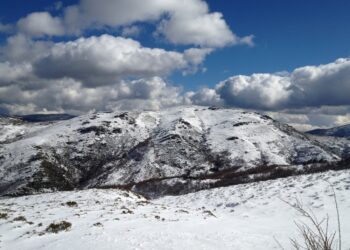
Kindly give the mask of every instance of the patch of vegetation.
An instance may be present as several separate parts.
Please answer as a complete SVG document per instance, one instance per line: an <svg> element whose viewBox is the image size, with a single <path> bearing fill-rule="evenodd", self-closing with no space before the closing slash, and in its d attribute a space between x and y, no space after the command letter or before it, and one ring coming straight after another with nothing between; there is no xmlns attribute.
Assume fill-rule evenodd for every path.
<svg viewBox="0 0 350 250"><path fill-rule="evenodd" d="M181 118L180 120L179 118L179 123L183 123L181 124L188 126L186 127L191 127L191 124L185 120Z"/></svg>
<svg viewBox="0 0 350 250"><path fill-rule="evenodd" d="M108 126L106 127L110 126L111 122L109 121L103 121L103 123L102 121L103 125Z"/></svg>
<svg viewBox="0 0 350 250"><path fill-rule="evenodd" d="M118 118L123 120L127 120L128 118L128 113L126 112L122 113L119 114L114 116L114 118Z"/></svg>
<svg viewBox="0 0 350 250"><path fill-rule="evenodd" d="M175 212L190 214L189 213L188 211L183 209L180 209Z"/></svg>
<svg viewBox="0 0 350 250"><path fill-rule="evenodd" d="M97 135L103 134L107 132L107 129L105 127L101 126L89 126L91 127L82 128L78 129L78 132L82 134L85 134L93 132Z"/></svg>
<svg viewBox="0 0 350 250"><path fill-rule="evenodd" d="M146 200L147 201L137 201L136 204L139 205L143 206L149 204L150 202Z"/></svg>
<svg viewBox="0 0 350 250"><path fill-rule="evenodd" d="M221 108L216 106L212 106L207 109L209 110L218 110Z"/></svg>
<svg viewBox="0 0 350 250"><path fill-rule="evenodd" d="M273 120L270 116L266 115L261 115L261 118L264 120Z"/></svg>
<svg viewBox="0 0 350 250"><path fill-rule="evenodd" d="M63 191L68 191L73 189L73 185L65 178L66 173L67 174L65 170L61 168L58 164L43 157L40 166L40 171L36 174L35 175L33 179L34 179L28 186L29 188L33 188L35 190L39 190L45 188L52 189L56 189L56 188Z"/></svg>
<svg viewBox="0 0 350 250"><path fill-rule="evenodd" d="M6 213L0 213L0 219L8 219L8 214Z"/></svg>
<svg viewBox="0 0 350 250"><path fill-rule="evenodd" d="M134 122L136 122L134 118L128 116L130 115L126 112L119 114L114 116L114 118L118 118L122 120L127 120L128 122L128 124L132 125L136 123Z"/></svg>
<svg viewBox="0 0 350 250"><path fill-rule="evenodd" d="M120 128L115 128L111 131L114 133L118 134L122 133L122 129Z"/></svg>
<svg viewBox="0 0 350 250"><path fill-rule="evenodd" d="M239 138L235 136L233 136L228 138L225 140L232 141L240 139Z"/></svg>
<svg viewBox="0 0 350 250"><path fill-rule="evenodd" d="M203 210L203 213L208 215L209 216L217 218L216 217L216 216L213 212L209 210L205 210L204 212Z"/></svg>
<svg viewBox="0 0 350 250"><path fill-rule="evenodd" d="M26 223L27 219L23 216L20 216L16 217L12 220L15 221L25 221Z"/></svg>
<svg viewBox="0 0 350 250"><path fill-rule="evenodd" d="M133 211L123 206L122 208L123 210L122 209L122 214L133 214Z"/></svg>
<svg viewBox="0 0 350 250"><path fill-rule="evenodd" d="M53 233L58 233L62 231L68 231L72 226L72 224L71 223L66 221L61 221L63 222L56 223L52 223L46 228L46 232Z"/></svg>
<svg viewBox="0 0 350 250"><path fill-rule="evenodd" d="M236 127L245 125L249 125L251 123L249 122L241 122L233 124L233 127Z"/></svg>
<svg viewBox="0 0 350 250"><path fill-rule="evenodd" d="M103 227L103 224L99 222L95 223L94 222L93 226L98 227Z"/></svg>
<svg viewBox="0 0 350 250"><path fill-rule="evenodd" d="M65 203L67 206L72 207L77 207L78 205L78 203L74 201L69 201Z"/></svg>

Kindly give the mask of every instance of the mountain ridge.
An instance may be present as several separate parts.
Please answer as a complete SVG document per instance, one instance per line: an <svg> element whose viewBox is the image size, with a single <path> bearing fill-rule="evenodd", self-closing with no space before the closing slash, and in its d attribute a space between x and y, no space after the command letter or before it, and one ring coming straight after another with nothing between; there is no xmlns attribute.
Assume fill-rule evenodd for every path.
<svg viewBox="0 0 350 250"><path fill-rule="evenodd" d="M113 187L126 188L150 197L182 194L209 188L281 177L297 174L335 169L345 167L337 164L343 159L342 146L333 149L307 135L297 131L288 125L282 124L262 114L234 109L225 109L191 106L171 108L163 111L125 112L111 112L91 113L68 120L51 123L30 123L12 124L3 122L0 139L0 195L18 195L49 191L94 188L109 188Z"/></svg>

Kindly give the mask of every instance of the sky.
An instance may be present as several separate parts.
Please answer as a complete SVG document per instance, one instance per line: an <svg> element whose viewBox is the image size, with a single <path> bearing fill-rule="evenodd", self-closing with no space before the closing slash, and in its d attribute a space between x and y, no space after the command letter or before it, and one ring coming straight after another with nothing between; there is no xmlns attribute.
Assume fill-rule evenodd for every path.
<svg viewBox="0 0 350 250"><path fill-rule="evenodd" d="M329 127L350 123L350 28L350 2L345 0L332 1L320 0L283 0L236 0L232 1L216 0L68 0L61 1L35 0L2 0L0 4L0 113L17 114L62 112L78 114L95 110L128 109L132 110L149 109L155 110L182 104L211 105L257 110L303 130L319 127Z"/></svg>

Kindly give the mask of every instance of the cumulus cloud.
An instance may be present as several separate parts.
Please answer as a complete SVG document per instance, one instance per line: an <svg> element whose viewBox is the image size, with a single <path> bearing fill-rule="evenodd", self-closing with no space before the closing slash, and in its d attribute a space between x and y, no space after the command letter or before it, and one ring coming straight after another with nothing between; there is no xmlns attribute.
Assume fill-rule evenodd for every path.
<svg viewBox="0 0 350 250"><path fill-rule="evenodd" d="M213 89L207 88L203 88L196 92L190 91L192 92L187 92L185 96L186 100L186 103L189 103L197 105L212 106L219 106L223 105L223 101L220 97L220 95Z"/></svg>
<svg viewBox="0 0 350 250"><path fill-rule="evenodd" d="M48 110L84 111L94 106L97 109L111 108L113 105L126 108L140 107L158 108L191 99L180 94L181 90L170 86L161 79L176 71L180 71L185 75L194 73L203 68L203 61L215 48L236 44L252 44L252 36L241 38L234 34L225 21L221 13L210 11L207 3L202 0L149 0L145 1L129 0L80 0L78 4L65 7L59 2L45 12L33 12L22 18L15 25L0 24L0 32L18 31L7 38L6 45L0 47L0 109L15 113L33 112L46 106ZM136 40L106 35L95 37L80 38L72 41L56 43L51 40L55 36L82 36L86 30L96 29L117 32L126 37L135 37L140 33L143 21L154 26L154 34L161 36L170 43L195 46L181 51L168 51L164 49L142 47ZM202 94L193 93L193 98L203 96L201 102L214 101L218 96L205 97L204 90Z"/></svg>
<svg viewBox="0 0 350 250"><path fill-rule="evenodd" d="M182 53L181 52L167 51L163 49L143 47L139 42L129 38L115 37L110 35L94 36L87 38L80 38L74 41L55 43L47 41L33 40L23 35L19 34L8 38L7 45L0 49L4 60L2 67L4 75L8 72L9 76L15 73L10 71L10 66L15 69L22 67L21 64L26 63L30 65L34 75L39 78L52 79L71 78L81 82L86 85L90 86L96 86L112 84L125 78L140 78L156 76L166 76L174 71L178 70L186 72L194 71L205 59L206 55L210 53L212 49L199 49L195 48L186 50Z"/></svg>
<svg viewBox="0 0 350 250"><path fill-rule="evenodd" d="M36 37L46 36L44 35L52 36L63 35L65 32L61 19L57 17L52 17L49 12L34 12L23 18L19 20L17 24L19 31L25 34Z"/></svg>
<svg viewBox="0 0 350 250"><path fill-rule="evenodd" d="M204 49L195 48L191 48L184 51L184 56L187 61L191 64L194 65L198 65L202 63L205 60L206 56L210 54L213 50L208 48Z"/></svg>
<svg viewBox="0 0 350 250"><path fill-rule="evenodd" d="M332 63L316 66L307 66L295 69L292 73L260 74L253 74L249 76L240 75L231 77L219 83L215 87L215 91L226 105L231 106L263 110L281 110L288 109L301 110L309 107L313 109L323 107L324 112L327 107L337 107L350 105L350 59L341 58Z"/></svg>
<svg viewBox="0 0 350 250"><path fill-rule="evenodd" d="M3 112L15 114L24 114L42 112L66 112L74 114L80 114L92 110L136 109L158 109L183 103L183 99L180 88L170 86L162 79L158 77L152 77L152 78L129 81L125 81L109 86L104 86L92 88L86 87L79 82L72 79L49 80L49 82L43 83L41 88L34 89L32 88L26 88L20 85L11 85L0 87L0 108Z"/></svg>
<svg viewBox="0 0 350 250"><path fill-rule="evenodd" d="M297 107L309 106L318 107L322 105L336 106L341 105L350 105L350 59L341 58L332 63L316 66L308 66L299 68L293 71L291 78L293 94L290 99L289 105Z"/></svg>
<svg viewBox="0 0 350 250"><path fill-rule="evenodd" d="M216 105L221 104L227 106L242 108L259 110L265 112L269 112L274 111L274 117L281 121L289 123L303 130L311 129L315 127L327 127L340 125L349 122L350 108L350 59L341 58L335 61L324 65L314 66L307 66L296 69L290 73L260 74L253 74L249 76L240 75L231 77L219 83L212 89L203 89L196 92L191 92L186 96L191 103L207 105Z"/></svg>
<svg viewBox="0 0 350 250"><path fill-rule="evenodd" d="M138 22L160 21L157 25L157 34L164 36L170 42L175 44L190 45L197 45L203 47L223 47L228 45L241 44L253 45L253 36L239 37L233 33L224 19L222 14L218 12L210 12L208 5L204 0L170 0L166 1L156 0L139 1L135 0L105 0L103 5L92 0L81 0L80 5L77 6L78 12L82 17L78 18L86 20L84 24L93 23L102 26L106 25L112 27L123 25L129 25Z"/></svg>
<svg viewBox="0 0 350 250"><path fill-rule="evenodd" d="M279 121L290 125L301 131L308 131L319 128L327 128L344 125L345 124L350 124L350 113L341 115L342 114L329 114L317 113L311 112L313 113L296 114L285 112L266 112L266 114Z"/></svg>
<svg viewBox="0 0 350 250"><path fill-rule="evenodd" d="M0 61L0 86L11 85L9 84L14 84L19 81L23 80L29 77L32 71L32 69L31 65L27 63L17 64L13 65L8 62L1 63Z"/></svg>
<svg viewBox="0 0 350 250"><path fill-rule="evenodd" d="M199 68L205 69L202 67L202 64L207 56L213 51L212 49L204 48L191 48L186 50L185 50L183 54L186 61L188 65L187 69L183 71L183 75L193 74L197 72Z"/></svg>
<svg viewBox="0 0 350 250"><path fill-rule="evenodd" d="M157 32L162 35L169 41L175 44L192 44L204 47L222 47L230 44L245 43L252 41L246 41L247 38L239 39L230 29L223 18L222 13L210 13L208 6L203 0L170 0L166 1L154 0L141 1L133 0L106 0L102 1L86 0L81 0L79 5L71 6L66 9L64 21L69 29L76 32L87 27L95 26L96 27L103 27L105 26L114 27L130 25L137 22L146 22L162 20L158 26Z"/></svg>
<svg viewBox="0 0 350 250"><path fill-rule="evenodd" d="M182 103L184 98L181 94L181 89L167 84L164 79L158 76L165 76L175 70L185 70L201 63L205 56L197 51L183 53L143 47L139 42L129 39L104 35L97 37L81 38L74 41L57 43L34 40L20 34L9 38L6 46L0 50L5 61L0 63L0 111L8 113L29 113L46 111L80 113L93 109L102 110L119 108L124 109L157 109Z"/></svg>
<svg viewBox="0 0 350 250"><path fill-rule="evenodd" d="M81 38L75 41L64 43L57 43L51 48L47 55L34 62L34 71L39 77L51 79L56 79L64 77L72 78L81 81L90 86L95 86L109 84L113 83L125 77L139 77L162 76L166 75L175 70L186 68L188 63L185 57L182 53L142 47L137 41L120 37L115 37L108 35L103 35L99 37Z"/></svg>
<svg viewBox="0 0 350 250"><path fill-rule="evenodd" d="M103 0L99 1L91 0L81 0L78 4L65 7L60 6L58 10L62 10L62 15L55 17L48 12L34 12L23 18L18 21L17 25L20 32L33 37L69 35L79 35L88 29L102 29L109 28L113 29L122 28L121 34L125 36L134 36L138 34L140 30L135 24L142 22L153 23L156 27L156 34L162 36L168 41L174 44L191 45L214 48L238 44L242 44L253 45L253 36L240 37L233 33L224 19L222 14L218 12L210 12L208 5L204 0L147 0L143 1L133 0Z"/></svg>
<svg viewBox="0 0 350 250"><path fill-rule="evenodd" d="M28 37L22 34L16 34L18 35L10 36L7 40L6 46L0 47L0 54L2 54L4 61L8 61L12 63L30 62L42 57L53 45L53 42L47 41L34 41Z"/></svg>
<svg viewBox="0 0 350 250"><path fill-rule="evenodd" d="M289 97L290 93L289 89L290 85L289 77L285 77L277 75L265 74L254 74L250 76L245 76L241 75L232 77L220 83L216 87L216 91L225 102L227 104L231 106L236 106L245 108L272 109L282 107Z"/></svg>
<svg viewBox="0 0 350 250"><path fill-rule="evenodd" d="M233 34L224 20L221 13L195 13L179 12L173 14L170 18L162 21L157 30L160 34L164 35L167 40L175 44L194 44L203 47L223 47L232 44L247 43L245 38L240 38ZM253 42L249 41L250 45Z"/></svg>
<svg viewBox="0 0 350 250"><path fill-rule="evenodd" d="M141 28L135 25L131 26L129 26L123 27L122 32L121 31L122 36L127 37L137 37L141 32Z"/></svg>

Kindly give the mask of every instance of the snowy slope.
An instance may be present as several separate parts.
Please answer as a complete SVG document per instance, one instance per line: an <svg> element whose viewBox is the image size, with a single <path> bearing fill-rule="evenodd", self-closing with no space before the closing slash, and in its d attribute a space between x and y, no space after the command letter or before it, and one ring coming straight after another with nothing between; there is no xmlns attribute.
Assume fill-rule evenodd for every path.
<svg viewBox="0 0 350 250"><path fill-rule="evenodd" d="M349 199L350 187L350 170L330 171L318 174L298 176L281 179L207 190L180 196L168 196L154 200L147 200L130 192L113 189L105 190L94 189L71 192L61 192L13 198L0 198L0 214L7 214L0 221L0 249L12 250L67 249L106 249L131 249L189 249L193 250L220 249L242 249L246 250L281 249L275 239L286 249L291 249L290 237L299 237L294 221L299 221L303 218L283 200L293 203L295 198L301 199L307 209L311 209L320 220L328 214L330 221L330 231L336 230L336 216L333 193L329 185L333 185L336 193L340 212L343 249L350 249ZM51 223L58 223L63 221L71 222L71 227L66 231L51 233L46 230ZM77 202L72 206L68 206L66 202Z"/></svg>
<svg viewBox="0 0 350 250"><path fill-rule="evenodd" d="M310 138L321 143L327 150L332 152L338 155L342 158L345 159L349 159L350 157L350 137L348 138L343 138L331 136L326 136L310 135Z"/></svg>
<svg viewBox="0 0 350 250"><path fill-rule="evenodd" d="M56 190L71 190L75 188L120 187L131 189L140 193L156 197L167 194L178 194L192 192L196 190L245 182L279 177L332 165L341 159L341 155L315 140L285 125L279 123L266 116L256 113L232 109L216 109L190 106L173 108L158 112L129 112L93 113L51 124L38 124L34 125L10 123L6 125L6 129L1 129L3 141L0 145L0 194L28 194ZM24 131L20 137L15 136L19 131Z"/></svg>
<svg viewBox="0 0 350 250"><path fill-rule="evenodd" d="M0 144L3 144L13 142L13 141L22 139L26 134L47 126L46 124L32 124L24 122L22 120L14 118L1 118L0 116Z"/></svg>

